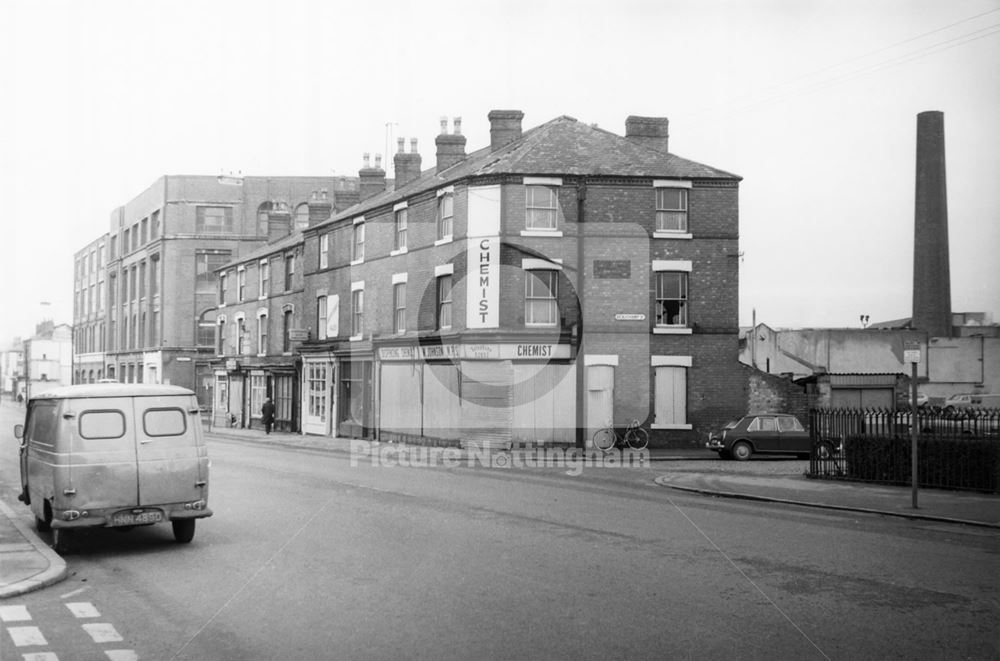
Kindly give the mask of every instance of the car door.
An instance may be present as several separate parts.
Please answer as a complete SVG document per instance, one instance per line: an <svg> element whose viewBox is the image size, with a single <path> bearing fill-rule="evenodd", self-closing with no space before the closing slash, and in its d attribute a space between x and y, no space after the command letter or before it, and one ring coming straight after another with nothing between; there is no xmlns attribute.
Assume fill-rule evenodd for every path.
<svg viewBox="0 0 1000 661"><path fill-rule="evenodd" d="M205 494L202 486L207 478L207 454L203 445L198 442L199 436L192 426L200 423L196 401L189 396L134 397L137 445L139 505L144 507L195 501L203 498Z"/></svg>
<svg viewBox="0 0 1000 661"><path fill-rule="evenodd" d="M778 428L780 439L779 445L783 452L799 454L809 452L810 448L810 443L809 434L797 419L789 416L777 418Z"/></svg>
<svg viewBox="0 0 1000 661"><path fill-rule="evenodd" d="M751 437L757 452L775 452L780 451L777 422L774 416L768 416L758 416L756 420L748 430L752 432Z"/></svg>

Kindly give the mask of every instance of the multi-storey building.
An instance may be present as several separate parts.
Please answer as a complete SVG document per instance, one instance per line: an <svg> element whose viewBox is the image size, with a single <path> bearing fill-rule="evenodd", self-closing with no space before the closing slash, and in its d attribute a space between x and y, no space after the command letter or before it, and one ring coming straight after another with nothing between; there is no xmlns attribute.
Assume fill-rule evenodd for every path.
<svg viewBox="0 0 1000 661"><path fill-rule="evenodd" d="M106 346L106 377L125 382L173 383L194 389L203 405L209 406L214 379L211 363L215 358L215 311L218 299L215 270L266 243L269 239L287 235L290 227L308 224L308 197L312 191L326 188L335 193L339 189L350 190L351 181L329 177L277 177L187 176L165 176L112 214L108 239ZM272 216L273 209L285 212Z"/></svg>
<svg viewBox="0 0 1000 661"><path fill-rule="evenodd" d="M0 351L0 384L2 384L2 393L4 397L8 397L16 401L23 385L25 372L24 365L24 350L23 343L20 339L16 339L11 342L9 349Z"/></svg>
<svg viewBox="0 0 1000 661"><path fill-rule="evenodd" d="M21 386L21 393L25 399L57 387L71 384L73 371L72 364L72 342L73 328L66 324L55 324L49 319L36 325L35 334L24 341L23 350L25 371L24 382Z"/></svg>
<svg viewBox="0 0 1000 661"><path fill-rule="evenodd" d="M302 324L303 261L303 227L329 219L334 208L334 198L324 189L312 193L300 227L289 227L291 232L217 269L218 307L214 316L216 360L214 364L215 392L213 404L213 425L260 428L261 407L266 396L275 402L275 430L300 431L299 387L300 377L298 356L295 350L307 333ZM345 208L357 202L356 190L344 189L336 195L337 204ZM286 226L281 217L287 210L278 207L269 212L268 223Z"/></svg>
<svg viewBox="0 0 1000 661"><path fill-rule="evenodd" d="M104 234L74 254L73 355L73 383L95 383L105 377L106 307L106 250L108 235Z"/></svg>
<svg viewBox="0 0 1000 661"><path fill-rule="evenodd" d="M305 432L358 437L427 437L473 445L530 442L583 444L596 427L639 420L657 444L693 445L712 427L745 410L746 396L738 358L738 176L676 156L668 151L668 120L629 116L624 137L562 116L523 133L521 111L490 112L491 144L467 155L457 119L451 134L443 120L434 167L423 172L415 141L394 155L395 186L389 191L381 167L360 170L360 204L304 230L303 322L311 337L302 343L302 425Z"/></svg>

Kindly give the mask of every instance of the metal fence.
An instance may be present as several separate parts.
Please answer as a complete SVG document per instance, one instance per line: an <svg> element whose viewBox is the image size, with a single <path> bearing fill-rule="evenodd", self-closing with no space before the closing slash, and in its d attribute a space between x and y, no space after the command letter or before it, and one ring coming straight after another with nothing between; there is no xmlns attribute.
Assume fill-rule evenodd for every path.
<svg viewBox="0 0 1000 661"><path fill-rule="evenodd" d="M840 448L830 457L811 456L810 477L907 485L911 484L911 411L880 409L815 409L810 412L810 431L814 444L821 440L831 440ZM929 409L919 410L916 417L918 456L918 484L922 486L995 492L1000 490L1000 409L969 408L952 415Z"/></svg>

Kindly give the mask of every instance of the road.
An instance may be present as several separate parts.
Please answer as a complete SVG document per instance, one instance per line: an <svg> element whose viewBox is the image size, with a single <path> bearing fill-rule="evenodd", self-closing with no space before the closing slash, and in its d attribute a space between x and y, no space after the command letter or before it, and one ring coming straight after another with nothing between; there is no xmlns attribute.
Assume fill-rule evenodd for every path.
<svg viewBox="0 0 1000 661"><path fill-rule="evenodd" d="M658 467L586 469L572 476L563 468L416 467L353 465L347 454L265 447L212 437L211 518L200 522L191 545L175 545L168 525L119 532L102 530L79 536L66 582L0 604L24 606L47 636L46 650L64 660L119 659L606 659L610 658L777 659L1000 659L1000 607L997 602L1000 538L994 531L687 495L654 485ZM3 431L0 497L29 521L28 509L16 502L16 443ZM89 604L120 639L100 643L84 633L69 604ZM44 648L15 647L10 636L0 639L0 659L13 659ZM4 406L0 431L11 428L10 406Z"/></svg>

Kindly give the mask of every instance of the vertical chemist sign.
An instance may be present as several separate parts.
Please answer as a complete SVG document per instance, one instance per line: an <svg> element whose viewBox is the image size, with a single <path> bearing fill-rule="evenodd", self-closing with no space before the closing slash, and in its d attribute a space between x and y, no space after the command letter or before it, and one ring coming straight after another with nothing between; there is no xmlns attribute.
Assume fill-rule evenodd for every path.
<svg viewBox="0 0 1000 661"><path fill-rule="evenodd" d="M473 186L468 189L468 215L466 297L466 324L469 329L499 328L500 254L500 238L501 198L499 185L487 186Z"/></svg>

